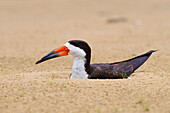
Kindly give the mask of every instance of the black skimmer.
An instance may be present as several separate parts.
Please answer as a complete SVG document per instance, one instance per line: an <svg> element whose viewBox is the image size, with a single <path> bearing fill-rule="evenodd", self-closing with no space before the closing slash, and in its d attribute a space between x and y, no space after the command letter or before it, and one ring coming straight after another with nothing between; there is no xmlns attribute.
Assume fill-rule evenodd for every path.
<svg viewBox="0 0 170 113"><path fill-rule="evenodd" d="M55 49L49 53L40 60L35 63L38 64L42 62L56 57L65 56L69 54L70 54L74 56L74 60L72 70L72 72L70 76L70 79L116 79L127 78L137 69L149 58L152 53L156 51L157 50L151 50L148 52L139 56L124 61L112 63L102 63L90 64L91 54L91 49L88 44L84 41L78 40L71 40L62 46L56 49Z"/></svg>

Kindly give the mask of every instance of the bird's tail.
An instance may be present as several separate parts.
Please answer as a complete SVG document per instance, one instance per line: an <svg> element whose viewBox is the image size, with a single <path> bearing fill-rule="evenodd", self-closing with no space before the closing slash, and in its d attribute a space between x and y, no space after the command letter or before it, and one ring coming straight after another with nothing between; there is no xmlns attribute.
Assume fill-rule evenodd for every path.
<svg viewBox="0 0 170 113"><path fill-rule="evenodd" d="M133 72L134 71L140 67L150 56L152 53L158 51L156 50L151 50L146 53L133 58L125 61L123 62L130 62L133 66L133 70L134 68Z"/></svg>

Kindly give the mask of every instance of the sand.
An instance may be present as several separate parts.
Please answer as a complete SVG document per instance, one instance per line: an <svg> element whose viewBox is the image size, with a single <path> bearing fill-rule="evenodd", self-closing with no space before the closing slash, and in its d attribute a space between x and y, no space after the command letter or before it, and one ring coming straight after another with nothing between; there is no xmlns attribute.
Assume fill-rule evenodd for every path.
<svg viewBox="0 0 170 113"><path fill-rule="evenodd" d="M170 31L170 0L130 0L126 1L120 0L50 0L52 1L44 0L1 0L0 3L0 113L121 113L140 113L144 112L149 113L170 113ZM159 51L151 55L147 62L131 75L132 79L102 80L70 80L69 76L71 72L73 57L71 56L63 57L50 60L39 65L35 65L36 61L55 48L61 46L68 41L74 39L80 39L88 42L92 49L92 63L109 62L114 62L128 59L146 52L152 49L158 49Z"/></svg>

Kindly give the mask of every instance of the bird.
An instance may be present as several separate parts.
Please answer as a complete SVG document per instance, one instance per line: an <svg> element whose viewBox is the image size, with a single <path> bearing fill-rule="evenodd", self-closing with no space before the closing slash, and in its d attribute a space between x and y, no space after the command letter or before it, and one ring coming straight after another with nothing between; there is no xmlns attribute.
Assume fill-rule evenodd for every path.
<svg viewBox="0 0 170 113"><path fill-rule="evenodd" d="M130 78L130 75L144 63L150 56L153 52L158 51L156 50L151 50L146 53L127 60L122 61L118 62L110 63L98 63L90 64L91 56L91 49L89 45L85 41L81 40L70 40L62 46L53 50L49 53L43 57L38 61L34 64L38 64L53 58L64 56L71 54L74 58L72 69L72 73L70 75L70 79L119 79Z"/></svg>

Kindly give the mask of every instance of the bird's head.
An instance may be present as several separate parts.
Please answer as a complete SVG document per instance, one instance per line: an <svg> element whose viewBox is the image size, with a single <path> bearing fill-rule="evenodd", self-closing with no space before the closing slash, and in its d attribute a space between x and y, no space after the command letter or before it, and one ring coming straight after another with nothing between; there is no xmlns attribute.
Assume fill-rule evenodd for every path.
<svg viewBox="0 0 170 113"><path fill-rule="evenodd" d="M68 41L67 43L60 47L56 49L55 49L46 55L40 60L35 63L38 64L44 61L54 58L63 56L67 56L69 54L73 55L75 57L80 57L84 58L87 57L87 60L90 59L91 50L89 46L85 41L79 40L70 40L72 41Z"/></svg>

